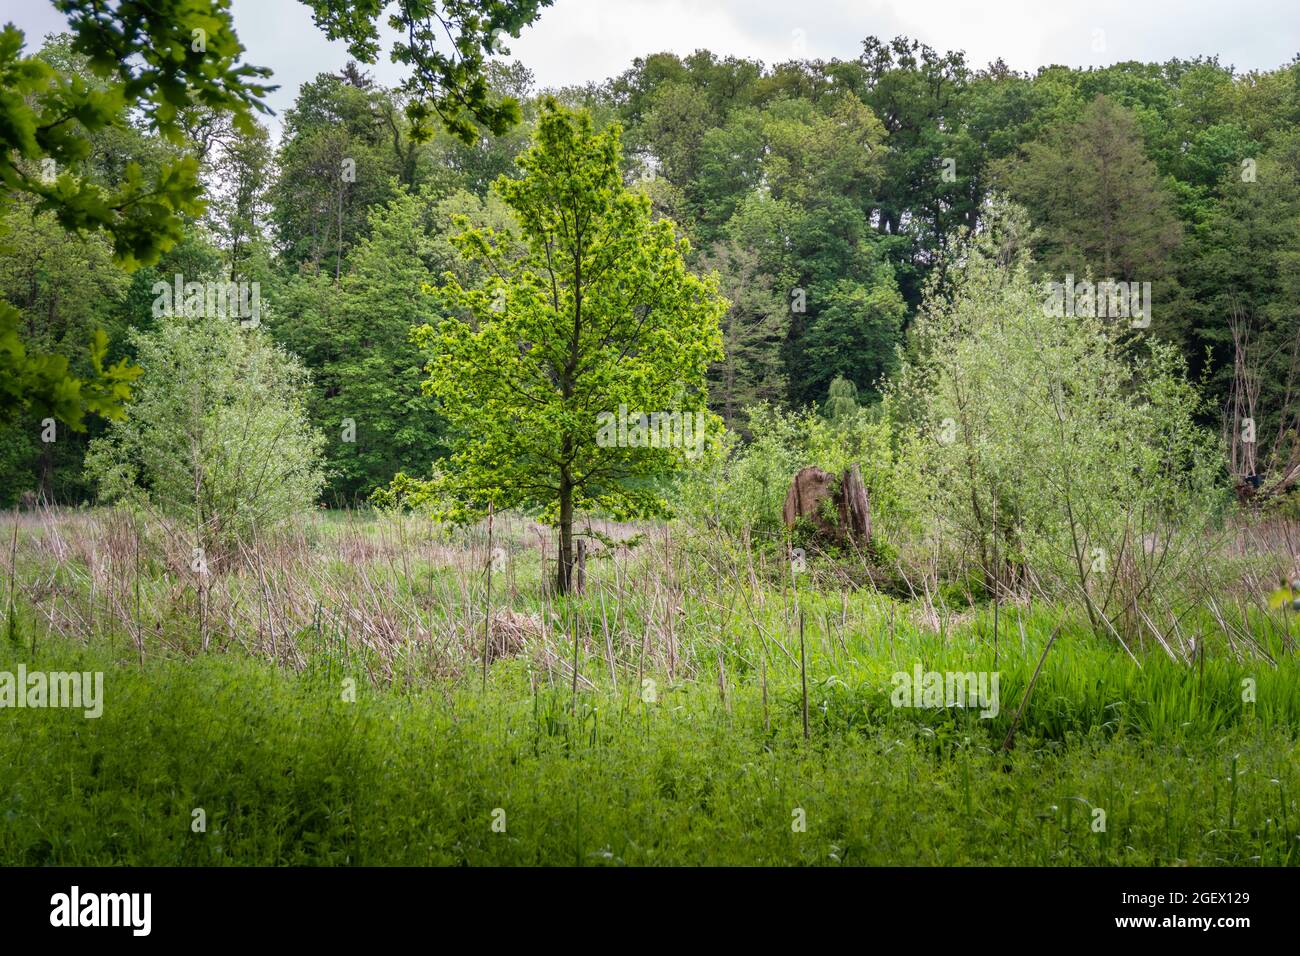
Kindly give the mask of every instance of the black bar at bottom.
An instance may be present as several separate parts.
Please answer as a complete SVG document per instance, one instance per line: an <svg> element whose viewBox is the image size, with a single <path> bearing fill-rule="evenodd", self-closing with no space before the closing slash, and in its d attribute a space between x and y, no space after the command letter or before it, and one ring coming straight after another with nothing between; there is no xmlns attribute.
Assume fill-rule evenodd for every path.
<svg viewBox="0 0 1300 956"><path fill-rule="evenodd" d="M0 869L0 910L7 942L30 936L115 937L129 945L137 940L239 942L249 939L337 945L351 941L374 943L388 934L456 930L495 942L515 932L535 943L567 926L584 940L625 939L631 930L663 943L715 929L732 943L751 935L759 942L780 925L805 933L853 926L865 942L876 930L912 933L957 932L950 942L999 939L982 933L1049 931L1057 938L1137 937L1185 940L1194 934L1231 944L1243 934L1291 932L1300 882L1293 871L1250 869L877 869L827 870L709 869L615 870L239 869ZM620 935L600 936L602 926Z"/></svg>

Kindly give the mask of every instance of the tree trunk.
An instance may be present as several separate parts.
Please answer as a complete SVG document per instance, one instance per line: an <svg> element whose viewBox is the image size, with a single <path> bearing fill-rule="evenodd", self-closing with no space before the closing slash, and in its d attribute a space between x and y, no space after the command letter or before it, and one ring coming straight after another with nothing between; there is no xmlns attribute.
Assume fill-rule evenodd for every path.
<svg viewBox="0 0 1300 956"><path fill-rule="evenodd" d="M43 503L48 506L52 506L54 502L53 495L53 443L45 443L42 445L41 458L39 493Z"/></svg>
<svg viewBox="0 0 1300 956"><path fill-rule="evenodd" d="M560 507L560 536L556 583L556 594L566 595L572 592L574 559L573 542L573 488L568 476L564 474L561 478L559 491Z"/></svg>

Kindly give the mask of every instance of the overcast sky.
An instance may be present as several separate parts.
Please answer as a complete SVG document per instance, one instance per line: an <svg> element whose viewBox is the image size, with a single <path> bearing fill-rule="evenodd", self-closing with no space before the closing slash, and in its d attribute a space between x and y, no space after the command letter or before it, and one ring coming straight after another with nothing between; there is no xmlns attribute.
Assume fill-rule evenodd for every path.
<svg viewBox="0 0 1300 956"><path fill-rule="evenodd" d="M1000 56L1014 69L1031 71L1044 64L1103 65L1126 60L1152 61L1215 54L1240 70L1277 68L1300 52L1300 8L1295 0L1239 0L1230 4L1208 0L1096 0L1092 2L1003 0L967 3L954 0L578 0L557 0L520 39L509 42L512 55L534 71L540 86L558 86L605 79L625 70L635 57L662 50L685 54L704 47L718 54L762 59L768 65L797 57L850 59L858 56L862 37L908 35L941 50L963 49L974 66L982 66ZM310 10L297 0L233 0L235 24L250 63L271 67L281 88L268 101L278 113L291 104L299 86L320 72L336 72L348 59L344 44L327 42L311 21ZM5 9L0 18L24 29L33 47L45 33L62 30L67 23L46 0L21 0L21 10ZM403 76L384 56L372 71L381 82L393 84Z"/></svg>

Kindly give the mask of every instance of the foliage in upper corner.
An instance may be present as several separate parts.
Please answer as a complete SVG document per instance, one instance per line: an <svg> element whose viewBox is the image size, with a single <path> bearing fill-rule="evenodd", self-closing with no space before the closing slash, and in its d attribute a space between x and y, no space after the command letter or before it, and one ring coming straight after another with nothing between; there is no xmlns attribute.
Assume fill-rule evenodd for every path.
<svg viewBox="0 0 1300 956"><path fill-rule="evenodd" d="M178 112L194 104L232 112L237 129L251 130L251 109L266 109L259 99L273 88L250 82L270 75L265 68L235 65L244 50L233 30L227 0L125 0L110 11L104 5L83 0L58 0L55 6L68 16L74 36L73 51L85 56L97 82L60 72L39 57L23 55L24 34L9 24L0 33L0 182L10 189L38 197L40 210L52 210L64 228L102 230L112 238L115 258L129 268L152 262L179 239L183 218L203 211L197 159L186 156L163 166L151 183L134 162L125 168L122 181L112 192L75 172L91 153L89 134L123 122L128 111L136 108L174 144L184 140Z"/></svg>
<svg viewBox="0 0 1300 956"><path fill-rule="evenodd" d="M467 143L474 143L480 135L476 124L499 136L522 118L518 101L507 96L494 99L485 70L488 56L507 52L502 37L517 37L553 0L402 0L386 24L405 39L395 42L390 57L413 70L402 86L412 96L406 107L413 140L426 141L434 134L429 122L435 113L448 131ZM387 0L301 0L314 11L313 20L332 39L348 40L350 54L361 63L376 64L380 50L378 18L392 4ZM436 49L446 39L452 48L447 54Z"/></svg>
<svg viewBox="0 0 1300 956"><path fill-rule="evenodd" d="M95 376L87 381L70 375L68 358L55 354L29 353L19 334L21 314L10 305L0 301L0 417L7 419L23 411L34 411L39 417L52 416L77 431L85 431L84 418L87 413L111 419L121 418L123 404L130 396L130 385L142 372L124 359L106 368L104 364L108 348L108 337L101 329L92 334L89 356Z"/></svg>
<svg viewBox="0 0 1300 956"><path fill-rule="evenodd" d="M244 50L234 32L227 0L125 0L112 6L88 0L56 0L55 7L68 16L73 35L72 52L85 56L93 81L73 71L60 71L41 57L24 55L24 33L9 24L0 29L0 182L8 192L35 197L37 212L50 211L66 231L101 231L111 239L115 261L130 269L153 262L181 238L184 220L203 211L198 160L188 155L162 165L150 182L137 162L128 163L112 190L81 173L92 152L91 134L125 123L128 112L136 109L174 144L184 141L180 112L193 105L232 112L237 128L251 130L251 108L266 110L259 98L272 89L252 81L269 76L269 69L236 65ZM91 336L90 357L97 374L89 383L70 376L65 357L32 353L21 340L17 313L0 302L0 325L5 383L0 393L0 418L9 419L30 407L44 410L79 430L86 413L117 417L136 372L123 363L103 369L107 343L101 331Z"/></svg>

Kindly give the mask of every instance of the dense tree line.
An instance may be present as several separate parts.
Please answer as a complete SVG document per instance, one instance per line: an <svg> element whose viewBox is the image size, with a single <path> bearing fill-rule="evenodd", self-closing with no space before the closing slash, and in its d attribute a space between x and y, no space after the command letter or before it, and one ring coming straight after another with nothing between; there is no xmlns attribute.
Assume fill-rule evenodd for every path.
<svg viewBox="0 0 1300 956"><path fill-rule="evenodd" d="M1038 279L1110 279L1153 284L1150 334L1180 349L1214 410L1225 407L1239 375L1232 323L1249 328L1259 382L1258 429L1284 436L1300 405L1295 343L1300 316L1300 60L1271 71L1241 73L1213 58L1017 73L1000 62L975 69L960 52L940 53L912 40L867 38L858 59L767 64L709 53L650 55L607 81L550 92L563 104L588 110L596 130L622 126L624 180L689 241L688 266L716 274L730 306L720 323L725 356L709 369L712 408L735 430L750 435L748 408L761 401L794 408L822 405L837 378L869 405L910 347L909 333L927 288L944 288L949 247L961 230L980 230L992 194L1002 191L1029 213ZM379 86L358 63L304 83L275 143L264 125L232 124L228 107L195 105L175 117L181 135L163 138L142 117L91 132L84 167L107 184L118 183L130 161L148 171L192 161L209 199L203 212L180 205L185 228L157 261L127 274L115 263L112 236L68 233L33 202L12 202L2 209L7 242L26 251L0 259L0 296L18 309L27 340L84 365L86 341L96 327L109 330L109 361L132 355L128 330L149 331L153 284L176 275L260 284L264 329L312 376L308 416L325 437L328 502L361 500L400 472L424 475L451 447L436 398L420 394L424 357L410 330L438 320L442 303L419 290L449 273L469 287L486 268L450 241L464 223L505 236L515 227L492 182L522 175L516 164L541 116L541 94L527 68L488 60L483 94L517 101L517 118L495 113L433 129L417 92ZM42 443L39 416L29 409L0 431L0 483L9 499L38 488L64 503L90 495L81 469L89 432ZM62 71L95 79L67 37L54 37L40 55ZM366 53L363 24L335 25Z"/></svg>

